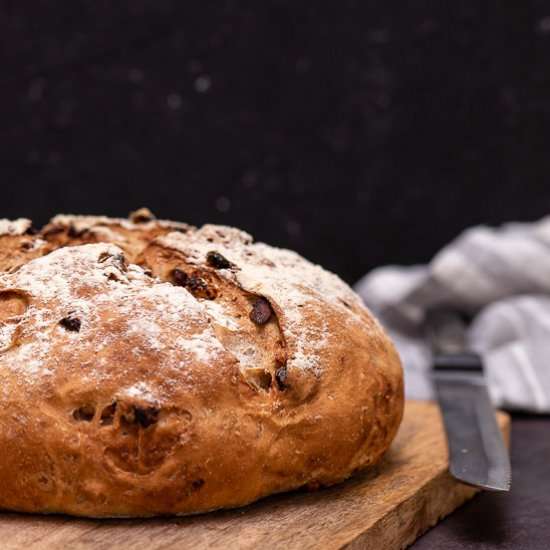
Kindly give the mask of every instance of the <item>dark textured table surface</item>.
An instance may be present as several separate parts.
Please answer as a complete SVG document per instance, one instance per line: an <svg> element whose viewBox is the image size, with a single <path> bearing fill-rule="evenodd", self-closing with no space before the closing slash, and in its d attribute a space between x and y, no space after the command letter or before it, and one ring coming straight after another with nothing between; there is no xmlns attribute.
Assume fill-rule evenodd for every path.
<svg viewBox="0 0 550 550"><path fill-rule="evenodd" d="M498 549L515 550L547 550L550 546L550 417L514 416L512 422L512 440L511 455L513 472L512 491L507 494L486 492L479 494L424 535L411 547L415 550L432 550L436 549L457 550L471 549L480 550Z"/></svg>

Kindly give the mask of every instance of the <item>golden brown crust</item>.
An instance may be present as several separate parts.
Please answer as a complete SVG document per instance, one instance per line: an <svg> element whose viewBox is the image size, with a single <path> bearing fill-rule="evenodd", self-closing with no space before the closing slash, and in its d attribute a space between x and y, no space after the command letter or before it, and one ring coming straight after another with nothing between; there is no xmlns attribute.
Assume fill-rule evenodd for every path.
<svg viewBox="0 0 550 550"><path fill-rule="evenodd" d="M243 505L266 495L303 486L315 487L337 483L375 462L388 447L397 430L404 409L400 360L387 336L353 292L336 277L290 252L255 243L247 234L231 228L208 226L198 229L168 222L111 220L106 218L56 217L37 238L48 243L49 250L14 270L0 274L0 402L4 413L0 427L0 508L34 512L59 512L89 516L138 516L191 513Z"/></svg>
<svg viewBox="0 0 550 550"><path fill-rule="evenodd" d="M32 228L31 220L25 219L21 219L14 221L0 219L0 271L16 270L22 265L35 258L46 254L53 249L42 239L38 236L36 231Z"/></svg>
<svg viewBox="0 0 550 550"><path fill-rule="evenodd" d="M136 257L148 243L157 237L173 232L185 232L195 229L184 223L165 220L157 220L153 214L146 208L142 208L130 214L128 219L116 218L110 218L103 216L87 216L59 215L54 217L40 232L40 237L46 241L50 246L55 248L102 242L116 244L125 252L130 262L134 262Z"/></svg>

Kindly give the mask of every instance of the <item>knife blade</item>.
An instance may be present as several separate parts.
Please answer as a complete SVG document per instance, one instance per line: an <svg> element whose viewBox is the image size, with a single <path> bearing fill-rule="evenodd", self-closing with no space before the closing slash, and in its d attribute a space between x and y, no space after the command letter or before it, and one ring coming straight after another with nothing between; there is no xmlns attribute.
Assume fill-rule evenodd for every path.
<svg viewBox="0 0 550 550"><path fill-rule="evenodd" d="M490 400L484 376L481 357L468 349L466 334L466 326L459 313L447 310L428 312L426 323L426 334L433 353L433 367L431 371L431 377L442 416L448 443L451 475L460 481L482 489L496 491L509 491L511 483L511 468L508 454L495 418L495 412Z"/></svg>

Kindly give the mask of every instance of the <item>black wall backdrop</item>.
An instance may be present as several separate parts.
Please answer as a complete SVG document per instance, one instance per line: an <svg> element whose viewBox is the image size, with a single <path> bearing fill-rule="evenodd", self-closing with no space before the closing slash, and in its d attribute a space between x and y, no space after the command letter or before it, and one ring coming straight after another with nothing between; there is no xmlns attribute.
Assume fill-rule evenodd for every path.
<svg viewBox="0 0 550 550"><path fill-rule="evenodd" d="M535 219L550 212L550 5L543 1L486 0L391 2L342 0L338 2L130 0L2 2L0 6L0 217L28 216L41 224L56 212L122 214L146 204L158 215L200 225L206 221L240 226L260 240L295 249L352 281L378 264L424 262L460 230L472 224Z"/></svg>

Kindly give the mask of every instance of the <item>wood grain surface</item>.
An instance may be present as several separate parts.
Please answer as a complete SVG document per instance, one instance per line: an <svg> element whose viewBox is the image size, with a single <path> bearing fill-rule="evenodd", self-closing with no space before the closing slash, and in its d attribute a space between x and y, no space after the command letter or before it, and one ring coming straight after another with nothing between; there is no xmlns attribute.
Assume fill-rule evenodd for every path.
<svg viewBox="0 0 550 550"><path fill-rule="evenodd" d="M423 532L475 494L476 490L453 480L447 472L448 458L442 424L437 407L431 403L410 401L406 403L405 417L397 437L389 452L376 467L338 486L312 493L296 492L273 496L244 508L184 518L168 518L121 520L89 520L60 516L38 516L10 513L0 514L0 547L4 549L55 549L59 548L112 550L128 548L154 550L163 548L194 549L321 549L357 548L366 549L401 549L411 544ZM498 412L498 421L508 442L510 422L506 414Z"/></svg>

